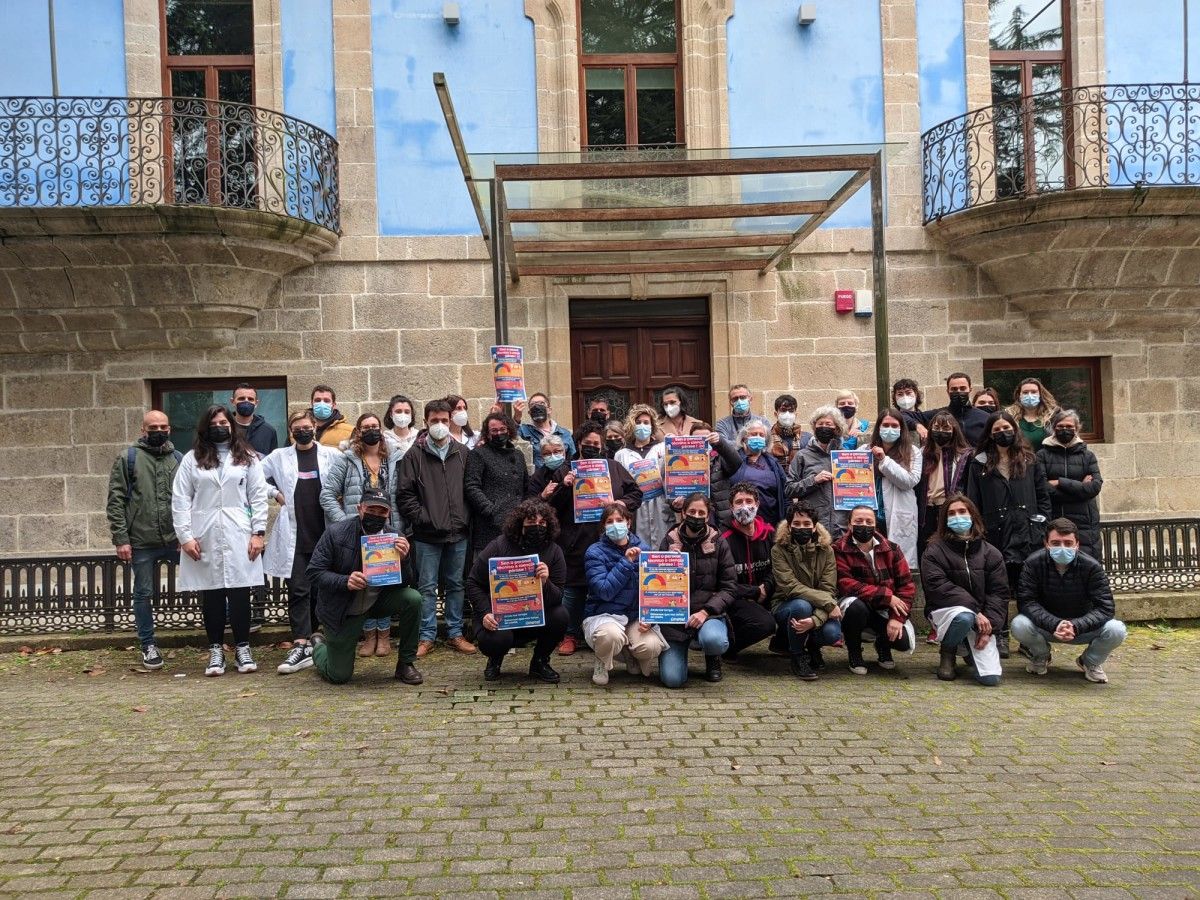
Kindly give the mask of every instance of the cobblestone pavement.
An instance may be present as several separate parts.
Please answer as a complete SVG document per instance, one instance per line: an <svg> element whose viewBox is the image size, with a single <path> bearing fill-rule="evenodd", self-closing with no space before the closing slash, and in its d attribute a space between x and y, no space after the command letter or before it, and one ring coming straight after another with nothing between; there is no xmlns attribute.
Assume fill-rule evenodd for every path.
<svg viewBox="0 0 1200 900"><path fill-rule="evenodd" d="M0 896L46 891L68 896L162 897L423 895L453 897L755 897L839 893L859 896L1200 897L1200 632L1136 630L1109 663L1110 686L1086 684L1061 648L1048 678L1035 680L1014 660L1000 689L935 681L936 652L923 646L893 673L849 674L841 651L827 654L837 668L815 685L795 682L780 658L752 652L717 686L698 680L672 692L620 673L605 690L590 685L590 654L561 660L562 686L533 685L522 677L528 654L508 658L504 680L485 687L481 662L439 648L423 665L427 683L415 691L391 680L392 660L368 660L347 687L329 687L311 672L277 677L278 650L260 653L261 672L204 679L200 651L177 650L161 674L134 674L130 652L0 657Z"/></svg>

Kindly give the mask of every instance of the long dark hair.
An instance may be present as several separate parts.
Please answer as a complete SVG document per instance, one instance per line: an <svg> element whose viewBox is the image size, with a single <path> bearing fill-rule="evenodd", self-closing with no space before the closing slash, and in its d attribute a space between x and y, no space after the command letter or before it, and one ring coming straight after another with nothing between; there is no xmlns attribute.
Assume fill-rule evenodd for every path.
<svg viewBox="0 0 1200 900"><path fill-rule="evenodd" d="M400 394L396 394L389 400L386 413L383 418L383 426L389 429L393 429L395 425L393 414L394 407L399 403L405 403L409 405L411 419L409 428L415 428L417 425L415 412L417 407L410 398L405 395Z"/></svg>
<svg viewBox="0 0 1200 900"><path fill-rule="evenodd" d="M503 528L503 533L513 545L519 545L524 526L524 520L529 517L540 516L546 520L547 534L547 543L552 543L556 541L561 531L555 511L549 504L539 498L535 497L526 499L516 506L506 517Z"/></svg>
<svg viewBox="0 0 1200 900"><path fill-rule="evenodd" d="M981 539L986 537L987 532L983 516L976 505L964 494L957 492L947 496L945 502L939 507L936 531L931 540L959 539L968 541ZM966 507L972 519L972 529L965 535L960 535L949 530L947 524L949 506L956 502L963 503Z"/></svg>
<svg viewBox="0 0 1200 900"><path fill-rule="evenodd" d="M1009 474L1012 479L1022 478L1029 467L1034 464L1036 457L1028 441L1024 436L1014 416L1006 410L1002 410L989 417L984 429L984 433L977 450L986 455L985 472L990 473L996 469L1000 453L1006 453L1009 463ZM998 420L1004 420L1012 426L1015 436L1014 444L1008 448L1000 448L995 442L991 431Z"/></svg>
<svg viewBox="0 0 1200 900"><path fill-rule="evenodd" d="M886 455L906 469L910 468L913 456L913 443L909 426L905 418L898 409L889 407L883 410L877 418L872 432L871 441L872 446L884 446L879 434L882 421L885 417L895 418L900 424L900 438L893 443L892 447L885 450Z"/></svg>
<svg viewBox="0 0 1200 900"><path fill-rule="evenodd" d="M957 459L963 452L971 449L956 418L950 412L937 412L930 421L926 437L922 448L923 464L923 471L929 473L937 465L942 454L950 454L952 459ZM933 429L939 426L939 430L950 429L953 435L950 444L943 448L939 446L933 438Z"/></svg>
<svg viewBox="0 0 1200 900"><path fill-rule="evenodd" d="M231 434L229 444L232 462L236 465L249 466L256 456L240 429L235 425L233 415L223 405L215 404L208 407L198 419L195 440L193 446L193 454L199 469L215 469L220 464L216 445L208 439L208 429L216 415L224 414L229 424Z"/></svg>
<svg viewBox="0 0 1200 900"><path fill-rule="evenodd" d="M443 398L450 405L451 417L459 403L466 404L465 398L459 395L450 394ZM469 424L462 427L462 433L468 437L472 437L476 434Z"/></svg>

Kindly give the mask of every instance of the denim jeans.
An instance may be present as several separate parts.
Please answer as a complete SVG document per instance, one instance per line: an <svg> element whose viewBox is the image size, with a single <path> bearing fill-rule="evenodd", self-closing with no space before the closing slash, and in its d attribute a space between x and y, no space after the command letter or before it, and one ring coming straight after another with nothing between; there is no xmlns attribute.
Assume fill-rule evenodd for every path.
<svg viewBox="0 0 1200 900"><path fill-rule="evenodd" d="M812 604L800 598L794 598L783 605L777 608L774 614L777 623L786 630L790 652L794 654L803 652L806 648L813 649L832 645L842 638L840 620L829 619L820 627L804 634L797 634L790 624L791 619L806 619L814 613Z"/></svg>
<svg viewBox="0 0 1200 900"><path fill-rule="evenodd" d="M940 644L943 649L953 648L957 654L961 644L967 642L971 631L976 625L976 616L968 611L958 614L950 623L941 639ZM1000 684L1000 675L981 675L975 673L975 680L982 685L991 687ZM972 649L968 642L968 653Z"/></svg>
<svg viewBox="0 0 1200 900"><path fill-rule="evenodd" d="M668 646L659 657L659 673L661 682L665 686L673 688L681 687L686 684L688 677L688 654L691 641L669 641ZM709 619L699 630L697 639L705 656L721 656L729 649L728 628L722 619Z"/></svg>
<svg viewBox="0 0 1200 900"><path fill-rule="evenodd" d="M1101 666L1112 651L1124 641L1127 633L1124 623L1115 619L1108 620L1100 629L1078 634L1069 642L1063 642L1051 633L1039 628L1026 616L1018 615L1011 622L1010 629L1013 636L1028 649L1035 660L1047 660L1051 652L1050 643L1067 643L1088 646L1081 655L1084 665Z"/></svg>
<svg viewBox="0 0 1200 900"><path fill-rule="evenodd" d="M391 625L391 619L386 619L369 618L364 620L362 631L363 634L368 634L375 630L384 631L390 631Z"/></svg>
<svg viewBox="0 0 1200 900"><path fill-rule="evenodd" d="M155 638L151 598L157 574L157 562L164 560L179 563L179 550L177 546L164 547L136 548L132 550L131 566L133 575L133 608L135 625L138 638L143 648L154 642Z"/></svg>
<svg viewBox="0 0 1200 900"><path fill-rule="evenodd" d="M568 613L569 619L567 634L573 637L579 642L583 642L584 638L582 623L584 616L584 611L587 595L587 588L583 586L564 586L562 594L562 604Z"/></svg>
<svg viewBox="0 0 1200 900"><path fill-rule="evenodd" d="M419 591L422 597L422 608L419 641L434 641L437 636L436 606L439 582L444 583L446 592L445 615L448 639L463 636L464 587L464 570L468 540L464 538L458 541L445 543L426 543L413 540L419 583Z"/></svg>

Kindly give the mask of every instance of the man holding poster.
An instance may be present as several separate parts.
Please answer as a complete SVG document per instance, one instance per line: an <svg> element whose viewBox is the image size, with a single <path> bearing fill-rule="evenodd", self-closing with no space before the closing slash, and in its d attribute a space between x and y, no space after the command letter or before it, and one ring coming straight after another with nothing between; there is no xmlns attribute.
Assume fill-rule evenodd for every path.
<svg viewBox="0 0 1200 900"><path fill-rule="evenodd" d="M487 660L484 673L485 681L498 680L505 655L513 648L535 644L528 675L546 683L558 683L561 675L549 665L550 655L567 632L568 614L562 603L566 574L566 564L563 552L556 542L559 532L558 520L552 508L541 499L527 499L517 506L506 519L502 533L477 555L467 581L467 593L475 613L476 642Z"/></svg>

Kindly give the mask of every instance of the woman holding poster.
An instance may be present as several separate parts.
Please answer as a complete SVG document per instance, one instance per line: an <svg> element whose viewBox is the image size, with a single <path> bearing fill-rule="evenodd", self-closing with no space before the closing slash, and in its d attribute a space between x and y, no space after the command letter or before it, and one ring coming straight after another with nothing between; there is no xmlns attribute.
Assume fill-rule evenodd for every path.
<svg viewBox="0 0 1200 900"><path fill-rule="evenodd" d="M689 554L690 616L685 626L672 625L662 626L663 635L669 645L660 658L660 679L665 686L675 688L684 686L688 678L688 651L693 640L697 641L705 655L707 682L719 682L722 678L722 655L729 649L730 639L725 614L733 599L737 581L733 555L718 531L710 525L711 501L705 494L694 493L685 500L682 523L667 534L659 549Z"/></svg>
<svg viewBox="0 0 1200 900"><path fill-rule="evenodd" d="M637 482L642 492L642 503L635 515L635 530L650 547L657 547L671 523L671 514L663 487L664 454L663 435L657 426L653 408L644 404L636 404L630 410L624 425L625 447L616 452L614 459L628 470Z"/></svg>
<svg viewBox="0 0 1200 900"><path fill-rule="evenodd" d="M504 657L512 648L535 644L528 675L546 683L558 683L561 675L550 666L550 656L567 631L568 616L562 602L567 573L563 552L555 542L559 533L558 519L548 504L539 499L525 499L508 514L501 534L489 543L476 557L466 583L467 595L475 612L476 643L487 660L484 675L485 680L492 681L499 678ZM532 556L537 556L535 575L541 583L541 595L544 624L536 627L505 628L493 611L489 560Z"/></svg>

